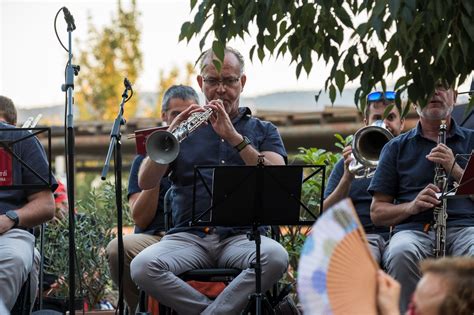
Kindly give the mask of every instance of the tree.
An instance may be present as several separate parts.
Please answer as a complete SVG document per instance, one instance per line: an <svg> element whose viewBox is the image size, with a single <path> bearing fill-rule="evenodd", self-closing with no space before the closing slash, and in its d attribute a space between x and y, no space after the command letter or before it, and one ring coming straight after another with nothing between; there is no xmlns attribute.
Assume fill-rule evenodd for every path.
<svg viewBox="0 0 474 315"><path fill-rule="evenodd" d="M409 101L425 106L429 96L433 94L435 85L440 79L451 85L464 82L474 68L474 2L470 0L347 0L298 1L276 0L203 0L196 9L197 0L190 0L191 10L195 11L194 19L182 24L180 40L189 40L200 35L200 47L202 51L206 44L209 33L213 33L212 48L219 60L223 60L225 44L238 37L254 43L249 54L251 60L255 52L262 62L266 54L287 55L297 64L296 73L298 78L303 68L309 75L313 65L313 57L320 58L333 67L324 85L334 103L337 91L342 91L347 83L359 79L360 85L355 94L355 102L365 108L365 96L379 85L386 90L386 77L402 66L404 72L397 80L394 88L401 92L407 89Z"/></svg>
<svg viewBox="0 0 474 315"><path fill-rule="evenodd" d="M99 30L94 27L89 16L89 31L88 38L84 42L86 47L81 47L79 55L79 62L81 70L78 80L78 90L76 97L81 119L98 119L113 120L117 114L124 87L123 81L126 76L131 82L135 82L142 67L142 54L139 48L140 36L138 25L139 12L136 7L136 0L132 0L130 11L124 11L119 0L117 17L113 19L110 25ZM135 114L138 101L137 94L127 102L126 116L131 116Z"/></svg>

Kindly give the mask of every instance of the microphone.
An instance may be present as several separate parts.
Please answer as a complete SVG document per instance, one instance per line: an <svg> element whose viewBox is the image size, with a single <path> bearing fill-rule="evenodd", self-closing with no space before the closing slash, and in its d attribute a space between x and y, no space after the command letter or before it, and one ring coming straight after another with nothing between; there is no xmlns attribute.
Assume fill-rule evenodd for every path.
<svg viewBox="0 0 474 315"><path fill-rule="evenodd" d="M124 86L127 88L125 89L132 90L132 86L129 80L125 77L124 80Z"/></svg>
<svg viewBox="0 0 474 315"><path fill-rule="evenodd" d="M68 32L69 30L72 31L76 29L76 28L75 24L74 19L69 10L65 7L62 7L63 11L65 20L68 25Z"/></svg>

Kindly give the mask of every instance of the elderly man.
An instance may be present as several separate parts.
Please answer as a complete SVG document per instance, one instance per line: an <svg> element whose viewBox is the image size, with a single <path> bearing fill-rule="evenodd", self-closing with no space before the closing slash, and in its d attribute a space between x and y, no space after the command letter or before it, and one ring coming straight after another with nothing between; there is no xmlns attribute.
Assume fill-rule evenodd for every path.
<svg viewBox="0 0 474 315"><path fill-rule="evenodd" d="M34 267L34 248L35 238L27 229L36 226L53 218L55 211L55 205L52 191L54 191L57 185L53 177L52 189L45 188L41 189L0 190L0 297L0 301L11 311L23 284ZM13 145L12 149L14 153L27 163L40 175L44 178L48 178L50 174L44 150L36 137L30 137ZM0 132L0 141L13 141L28 135L28 131L15 131L13 126L16 122L16 111L12 101L8 97L0 96L0 128L5 129ZM14 185L25 185L44 184L32 172L19 163L17 159L12 158L12 171ZM37 279L33 271L32 288L32 297L35 298ZM3 160L10 153L1 152Z"/></svg>
<svg viewBox="0 0 474 315"><path fill-rule="evenodd" d="M181 314L239 314L247 303L249 294L255 291L255 270L251 267L256 258L255 243L247 239L246 233L250 228L198 227L189 227L188 223L191 218L194 170L194 165L257 165L259 155L264 155L264 164L269 165L285 165L286 154L281 138L275 126L268 122L252 117L249 108L240 107L240 95L246 83L243 58L239 52L227 47L221 70L216 69L213 62L215 58L211 50L203 55L200 74L197 79L206 99L205 109L194 105L180 114L170 126L170 131L194 112L201 112L210 107L214 111L207 124L200 127L181 143L179 155L175 161L168 165L160 165L146 157L139 171L139 184L142 189L153 189L169 170L173 193L172 203L174 227L160 242L145 249L132 262L131 267L133 280L148 293L166 305L171 307ZM190 270L213 267L242 269L240 275L230 283L213 302L176 276ZM282 276L288 266L288 255L282 246L272 239L262 236L261 243L262 289L266 290ZM198 184L197 190L196 211L199 216L210 204L210 200L203 184ZM202 175L209 186L212 182L212 174L208 171Z"/></svg>
<svg viewBox="0 0 474 315"><path fill-rule="evenodd" d="M367 190L371 180L370 178L356 178L349 170L349 166L353 160L352 151L352 146L350 145L343 149L343 159L338 161L330 175L327 187L324 192L325 197L323 209L326 209L345 198L350 197L353 203L357 213L367 235L371 251L376 261L380 264L386 241L388 238L389 228L384 226L378 226L374 225L370 218L370 206L372 201L372 197ZM394 136L399 136L404 126L404 120L401 116L401 109L399 105L395 105L396 92L392 91L385 92L373 92L368 95L367 100L367 106L364 115L364 122L366 126L373 124L374 122L383 120L386 127ZM384 112L389 105L393 106L389 113L384 118Z"/></svg>
<svg viewBox="0 0 474 315"><path fill-rule="evenodd" d="M404 312L420 277L418 261L433 256L435 239L433 207L441 206L436 194L441 191L434 183L436 165L450 173L449 186L454 181L459 182L466 162L462 160L455 161L455 154L471 153L474 146L474 131L458 126L450 115L456 100L456 91L451 87L441 82L436 86L434 94L424 108L415 107L420 118L416 128L390 141L383 149L377 170L368 189L374 196L371 208L371 218L376 225L395 226L395 231L385 252L383 260L388 273L400 282L402 286L400 309ZM474 201L469 197L447 200L447 214L446 253L453 256L474 255ZM446 122L446 143L438 143L441 122Z"/></svg>

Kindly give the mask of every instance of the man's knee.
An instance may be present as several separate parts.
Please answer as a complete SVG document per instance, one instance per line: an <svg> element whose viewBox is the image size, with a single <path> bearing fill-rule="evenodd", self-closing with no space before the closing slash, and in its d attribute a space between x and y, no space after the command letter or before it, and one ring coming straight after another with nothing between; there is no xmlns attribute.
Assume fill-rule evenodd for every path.
<svg viewBox="0 0 474 315"><path fill-rule="evenodd" d="M289 259L287 251L276 241L269 242L262 251L262 263L265 267L266 271L273 273L283 274L288 268Z"/></svg>
<svg viewBox="0 0 474 315"><path fill-rule="evenodd" d="M131 262L130 268L131 276L132 280L139 286L144 283L149 282L152 274L153 276L153 281L156 281L162 275L166 272L165 267L165 263L160 260L160 259L155 257L152 262L146 255L137 255Z"/></svg>
<svg viewBox="0 0 474 315"><path fill-rule="evenodd" d="M421 254L419 252L419 247L414 243L416 242L408 241L405 239L393 239L388 246L385 251L384 256L384 261L387 269L399 267L404 266L415 263L415 264Z"/></svg>

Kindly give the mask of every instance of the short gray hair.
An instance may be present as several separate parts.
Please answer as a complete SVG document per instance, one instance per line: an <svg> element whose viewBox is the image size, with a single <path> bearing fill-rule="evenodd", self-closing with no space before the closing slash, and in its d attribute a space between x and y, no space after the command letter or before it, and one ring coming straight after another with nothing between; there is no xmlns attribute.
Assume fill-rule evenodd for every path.
<svg viewBox="0 0 474 315"><path fill-rule="evenodd" d="M166 112L169 108L171 99L180 98L178 99L187 100L192 100L197 104L199 104L199 97L195 90L192 87L184 85L174 85L169 88L169 90L168 88L164 94L162 104L162 112Z"/></svg>
<svg viewBox="0 0 474 315"><path fill-rule="evenodd" d="M243 55L237 50L231 47L225 47L224 50L224 55L227 53L232 53L238 60L240 67L240 72L241 76L244 73L245 63ZM208 59L212 59L215 55L211 47L210 49L203 53L200 64L200 68L201 74L204 68L204 67L208 65Z"/></svg>

